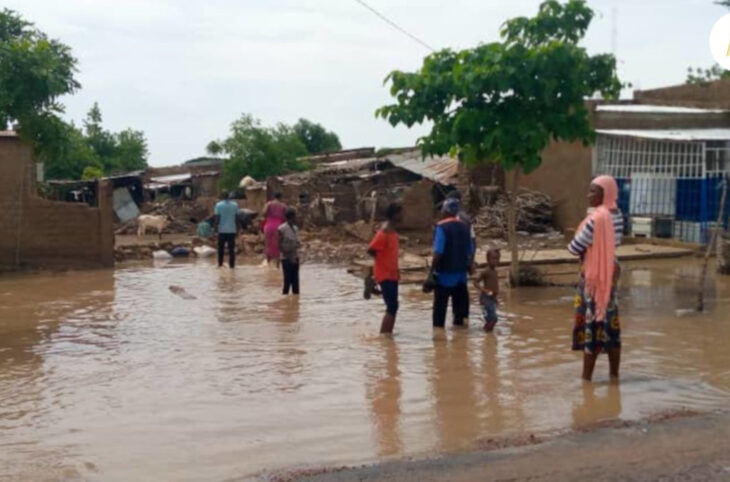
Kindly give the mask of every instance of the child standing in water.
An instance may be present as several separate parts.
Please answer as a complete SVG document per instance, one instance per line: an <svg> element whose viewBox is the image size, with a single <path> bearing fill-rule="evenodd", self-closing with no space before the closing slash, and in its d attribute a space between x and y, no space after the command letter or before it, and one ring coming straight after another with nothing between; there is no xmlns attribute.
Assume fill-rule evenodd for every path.
<svg viewBox="0 0 730 482"><path fill-rule="evenodd" d="M292 208L287 208L285 212L285 222L278 227L278 246L280 250L281 262L284 278L283 294L288 295L291 288L293 295L298 296L300 292L299 281L299 249L301 245L299 238L299 229L296 224L296 211Z"/></svg>
<svg viewBox="0 0 730 482"><path fill-rule="evenodd" d="M480 292L480 303L482 308L485 324L483 329L487 332L492 332L498 320L497 311L497 303L499 291L499 282L497 270L501 254L499 249L495 248L491 248L487 251L486 258L488 266L479 276L474 282L475 286Z"/></svg>
<svg viewBox="0 0 730 482"><path fill-rule="evenodd" d="M368 253L374 257L374 280L379 284L386 307L386 311L381 324L380 333L387 334L392 333L399 305L398 300L398 288L400 275L398 262L399 248L399 238L396 229L402 218L402 205L392 202L387 208L386 215L386 221L374 237L368 248Z"/></svg>

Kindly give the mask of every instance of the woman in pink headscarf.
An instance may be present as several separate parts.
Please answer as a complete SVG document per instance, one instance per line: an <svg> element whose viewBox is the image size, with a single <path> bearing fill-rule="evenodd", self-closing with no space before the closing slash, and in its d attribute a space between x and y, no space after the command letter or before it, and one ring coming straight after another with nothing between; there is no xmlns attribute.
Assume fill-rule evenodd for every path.
<svg viewBox="0 0 730 482"><path fill-rule="evenodd" d="M264 222L263 229L265 237L265 247L264 251L267 263L274 261L277 269L279 265L280 253L278 235L278 229L280 225L284 223L287 206L281 200L283 195L278 192L274 194L274 199L266 204L264 208Z"/></svg>
<svg viewBox="0 0 730 482"><path fill-rule="evenodd" d="M599 176L592 181L588 196L591 212L580 225L574 238L568 248L571 253L581 257L581 272L575 302L575 324L573 332L573 350L584 352L583 379L590 382L598 354L604 351L608 354L611 378L617 378L619 374L621 347L619 314L616 296L617 285L620 274L620 268L616 258L615 249L621 243L623 232L623 217L617 206L618 188L615 179L610 176Z"/></svg>

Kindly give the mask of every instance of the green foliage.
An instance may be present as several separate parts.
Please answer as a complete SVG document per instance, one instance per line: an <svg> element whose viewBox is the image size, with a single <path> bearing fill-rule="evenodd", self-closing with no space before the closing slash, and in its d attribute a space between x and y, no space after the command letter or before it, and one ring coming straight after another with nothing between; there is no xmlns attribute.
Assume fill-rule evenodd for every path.
<svg viewBox="0 0 730 482"><path fill-rule="evenodd" d="M724 69L718 64L716 64L706 70L699 67L695 69L691 67L688 68L686 83L697 85L706 85L720 79L730 78L730 71ZM730 6L730 0L728 0L729 4Z"/></svg>
<svg viewBox="0 0 730 482"><path fill-rule="evenodd" d="M719 0L715 2L716 4L730 8L730 0Z"/></svg>
<svg viewBox="0 0 730 482"><path fill-rule="evenodd" d="M81 180L92 180L102 178L104 173L100 168L92 166L87 166L82 173Z"/></svg>
<svg viewBox="0 0 730 482"><path fill-rule="evenodd" d="M101 124L102 119L98 105L94 104L84 124L84 131L62 120L59 115L63 112L63 106L57 101L60 96L72 93L81 86L73 77L76 70L76 60L72 55L69 47L48 37L13 11L6 9L0 11L0 130L5 128L9 122L15 124L21 136L33 144L36 157L45 164L46 176L51 179L79 179L87 167L101 169L108 174L115 171L141 169L147 166L147 144L142 132L127 130L115 134L105 131Z"/></svg>
<svg viewBox="0 0 730 482"><path fill-rule="evenodd" d="M99 158L104 170L107 174L145 169L147 165L148 148L146 139L143 132L127 129L117 133L113 133L104 129L102 125L102 115L97 103L93 104L84 121L84 129L87 142Z"/></svg>
<svg viewBox="0 0 730 482"><path fill-rule="evenodd" d="M232 123L229 137L221 141L213 141L206 147L209 153L215 155L225 154L228 158L225 162L221 179L221 187L228 189L236 189L241 179L247 175L259 180L293 171L306 170L309 166L298 158L308 155L307 149L292 127L280 124L274 127L264 127L259 120L254 118L250 115L244 114L239 119Z"/></svg>
<svg viewBox="0 0 730 482"><path fill-rule="evenodd" d="M547 0L542 3L536 16L531 18L520 17L505 22L501 34L502 40L457 52L447 49L426 56L420 70L411 73L392 71L385 80L391 83L390 92L397 102L378 109L376 115L386 119L393 125L404 124L409 127L429 120L433 126L429 134L419 139L418 143L424 155L452 153L468 164L490 161L499 162L508 170L519 166L525 173L534 170L541 162L540 153L552 139L558 140L592 142L595 136L588 121L585 99L598 94L605 98L617 98L622 87L616 75L615 57L606 54L591 56L578 43L583 37L593 17L593 11L581 0L570 0L564 5L555 0Z"/></svg>
<svg viewBox="0 0 730 482"><path fill-rule="evenodd" d="M48 179L80 179L84 169L88 166L103 168L98 157L86 141L82 132L72 124L67 123L54 114L45 114L29 118L24 125L25 137L32 142L35 147L36 158L45 163L45 174Z"/></svg>
<svg viewBox="0 0 730 482"><path fill-rule="evenodd" d="M57 101L58 97L73 92L81 86L74 78L76 67L76 59L71 55L70 48L55 40L50 39L44 34L11 10L3 9L0 13L0 128L4 129L9 122L20 122L21 132L26 121L37 123L51 114L62 113L63 107Z"/></svg>
<svg viewBox="0 0 730 482"><path fill-rule="evenodd" d="M114 135L116 143L116 159L114 164L119 171L126 171L141 170L147 167L148 148L146 138L143 132L127 128Z"/></svg>
<svg viewBox="0 0 730 482"><path fill-rule="evenodd" d="M294 132L299 138L305 146L307 150L311 155L341 150L342 147L338 137L334 132L328 131L321 125L310 121L306 119L300 118L297 123L292 126Z"/></svg>
<svg viewBox="0 0 730 482"><path fill-rule="evenodd" d="M63 107L57 100L60 96L74 92L80 85L74 78L76 62L68 47L55 40L48 39L46 35L11 10L5 9L0 12L0 129L4 129L8 123L17 124L17 128L22 137L33 144L37 158L46 164L46 176L51 177L80 177L85 166L98 166L98 159L85 143L79 130L60 119L59 114L63 112Z"/></svg>

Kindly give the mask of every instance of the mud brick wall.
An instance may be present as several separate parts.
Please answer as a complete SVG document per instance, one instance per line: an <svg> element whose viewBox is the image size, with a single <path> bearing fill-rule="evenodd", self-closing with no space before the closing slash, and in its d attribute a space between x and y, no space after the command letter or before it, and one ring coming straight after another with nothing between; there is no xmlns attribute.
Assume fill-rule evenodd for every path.
<svg viewBox="0 0 730 482"><path fill-rule="evenodd" d="M686 84L650 90L634 91L634 97L639 103L646 104L668 105L714 109L730 109L730 79L724 79L703 85L694 85Z"/></svg>
<svg viewBox="0 0 730 482"><path fill-rule="evenodd" d="M112 187L107 181L99 184L99 208L94 208L82 203L68 203L43 199L37 196L34 162L31 148L16 137L0 137L0 227L0 267L29 266L95 267L112 266L114 261L113 252L114 238L113 234Z"/></svg>
<svg viewBox="0 0 730 482"><path fill-rule="evenodd" d="M553 222L556 227L563 230L575 228L585 216L586 210L588 206L587 193L592 177L592 149L579 142L570 143L566 142L553 142L541 153L542 159L542 165L529 175L520 176L519 186L542 192L549 195L554 203ZM507 188L511 183L511 174L506 172L507 180Z"/></svg>
<svg viewBox="0 0 730 482"><path fill-rule="evenodd" d="M427 229L433 226L436 218L433 193L434 183L427 179L423 179L418 182L410 186L405 192L402 199L403 211L403 228L407 229L420 230Z"/></svg>
<svg viewBox="0 0 730 482"><path fill-rule="evenodd" d="M596 112L593 119L595 128L600 129L690 129L713 128L727 128L730 124L730 114L722 112L716 112L697 114L678 114L644 113L606 112Z"/></svg>

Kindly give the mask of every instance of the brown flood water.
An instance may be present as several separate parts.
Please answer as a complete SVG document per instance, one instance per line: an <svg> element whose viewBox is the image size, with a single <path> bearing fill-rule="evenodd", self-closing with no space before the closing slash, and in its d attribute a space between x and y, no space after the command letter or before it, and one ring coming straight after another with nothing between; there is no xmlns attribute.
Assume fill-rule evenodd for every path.
<svg viewBox="0 0 730 482"><path fill-rule="evenodd" d="M584 388L578 377L581 367L580 355L569 351L573 291L564 288L522 289L508 294L494 335L481 333L476 303L472 307L472 326L467 330L449 330L434 337L430 324L430 300L415 288L404 288L394 339L377 336L382 301L362 299L361 282L340 269L319 265L303 266L303 295L299 303L280 298L277 273L251 265L221 272L204 260L91 272L13 276L0 278L0 480L220 480L293 467L361 462L470 449L489 438L558 432L609 419L637 419L662 410L684 408L702 411L727 407L730 400L730 282L719 278L711 291L709 314L678 316L676 311L693 306L697 259L626 264L621 295L624 348L621 384L608 384L606 357L599 358L594 385ZM172 293L170 285L183 287L186 292Z"/></svg>

